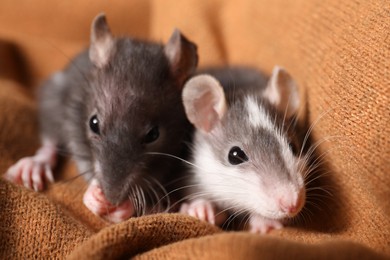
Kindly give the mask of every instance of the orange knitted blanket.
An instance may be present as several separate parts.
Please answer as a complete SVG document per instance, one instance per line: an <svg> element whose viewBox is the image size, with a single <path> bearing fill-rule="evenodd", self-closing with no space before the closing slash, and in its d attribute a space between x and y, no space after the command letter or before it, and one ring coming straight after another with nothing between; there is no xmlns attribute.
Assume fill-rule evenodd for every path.
<svg viewBox="0 0 390 260"><path fill-rule="evenodd" d="M161 1L90 1L23 1L16 3L12 1L0 1L0 172L4 173L10 165L23 156L32 155L39 146L36 101L34 94L42 80L55 71L63 68L70 58L88 45L90 24L95 15L104 10L114 35L128 35L143 39L166 42L174 28L178 28L198 46L200 65L237 64L254 66L269 73L276 63L286 68L294 77L302 88L306 101L309 121L314 124L313 139L321 143L319 149L326 173L323 177L333 196L317 197L314 189L310 194L318 207L305 212L305 218L295 224L267 235L257 235L246 232L227 232L208 224L180 214L159 214L136 218L114 225L110 225L92 214L83 206L81 198L87 184L80 178L72 178L78 174L72 161L66 161L56 172L59 181L40 194L0 180L0 259L61 258L79 259L146 258L226 259L277 258L336 258L369 259L390 257L390 68L390 3L382 0L366 1L304 1L263 0Z"/></svg>

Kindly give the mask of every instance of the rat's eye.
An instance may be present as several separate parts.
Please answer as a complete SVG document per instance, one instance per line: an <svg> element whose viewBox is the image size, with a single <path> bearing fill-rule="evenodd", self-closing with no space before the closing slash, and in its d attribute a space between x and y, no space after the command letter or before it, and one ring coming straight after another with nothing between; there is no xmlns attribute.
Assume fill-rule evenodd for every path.
<svg viewBox="0 0 390 260"><path fill-rule="evenodd" d="M94 132L96 134L100 135L99 121L96 115L95 115L91 117L89 122L89 126L93 133Z"/></svg>
<svg viewBox="0 0 390 260"><path fill-rule="evenodd" d="M240 147L235 146L231 148L228 155L228 159L231 165L236 165L240 164L249 160L249 159L245 153Z"/></svg>
<svg viewBox="0 0 390 260"><path fill-rule="evenodd" d="M159 135L159 130L158 126L156 126L152 128L146 135L144 139L144 143L147 143L145 144L151 143L158 139Z"/></svg>

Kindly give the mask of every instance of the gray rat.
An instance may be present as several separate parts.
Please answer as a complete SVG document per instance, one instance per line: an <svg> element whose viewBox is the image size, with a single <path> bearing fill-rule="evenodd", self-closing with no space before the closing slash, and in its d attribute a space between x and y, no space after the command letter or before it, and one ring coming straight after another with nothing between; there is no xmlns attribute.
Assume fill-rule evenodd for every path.
<svg viewBox="0 0 390 260"><path fill-rule="evenodd" d="M306 194L304 179L306 168L306 162L298 153L297 137L290 126L298 112L300 101L297 85L287 71L276 65L269 79L254 69L239 68L206 70L204 74L195 76L186 83L182 95L183 101L188 119L196 128L193 144L192 171L188 185L191 189L188 195L190 201L181 205L180 212L214 223L220 224L225 220L227 211L233 217L239 215L247 216L251 232L266 233L272 229L282 228L284 219L296 216L304 206Z"/></svg>
<svg viewBox="0 0 390 260"><path fill-rule="evenodd" d="M113 38L103 13L94 18L91 29L91 46L74 58L64 70L55 74L42 86L39 97L39 111L42 145L34 156L22 159L9 169L5 176L7 179L38 191L44 189L45 182L54 180L52 170L56 164L58 154L65 149L76 162L79 172L84 175L90 184L84 196L84 203L93 212L113 222L120 222L135 214L146 214L150 210L162 210L154 205L162 203L167 193L166 186L180 168L180 163L174 160L148 155L149 152L165 153L183 157L184 155L191 125L186 118L181 100L181 91L185 81L195 70L198 62L196 45L189 41L176 29L166 45L127 38Z"/></svg>

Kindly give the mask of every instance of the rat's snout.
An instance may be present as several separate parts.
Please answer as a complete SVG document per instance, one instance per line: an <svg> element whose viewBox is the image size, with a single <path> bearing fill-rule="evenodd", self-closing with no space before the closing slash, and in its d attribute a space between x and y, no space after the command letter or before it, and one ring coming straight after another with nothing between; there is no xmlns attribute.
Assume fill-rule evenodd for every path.
<svg viewBox="0 0 390 260"><path fill-rule="evenodd" d="M288 216L286 217L293 217L297 215L301 210L304 206L306 197L304 188L302 188L298 193L297 195L293 194L291 194L288 196L282 196L278 201L280 209L283 212Z"/></svg>
<svg viewBox="0 0 390 260"><path fill-rule="evenodd" d="M132 181L139 169L137 161L140 161L139 156L141 149L135 143L133 138L129 137L126 138L123 129L116 129L115 136L111 133L104 141L101 148L97 154L96 158L95 169L103 192L107 200L114 205L118 205L129 198L129 192ZM117 138L118 135L121 138Z"/></svg>

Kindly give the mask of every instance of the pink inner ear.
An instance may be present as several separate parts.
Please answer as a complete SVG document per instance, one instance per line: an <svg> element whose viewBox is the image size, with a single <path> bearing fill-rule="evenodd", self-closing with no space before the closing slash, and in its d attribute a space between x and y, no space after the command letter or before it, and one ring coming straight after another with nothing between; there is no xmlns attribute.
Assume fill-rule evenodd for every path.
<svg viewBox="0 0 390 260"><path fill-rule="evenodd" d="M187 77L195 71L197 64L198 60L197 53L197 48L195 44L194 44L181 34L179 30L175 30L166 46L165 45L164 51L169 61L171 67L171 71L173 75L176 79L180 87L183 87L183 84Z"/></svg>
<svg viewBox="0 0 390 260"><path fill-rule="evenodd" d="M214 107L216 102L215 101L214 97L211 92L206 92L205 94L201 96L202 97L194 101L195 115L197 119L196 120L196 127L201 129L206 132L208 132L212 130L212 129L218 121L219 118L217 112L216 112Z"/></svg>
<svg viewBox="0 0 390 260"><path fill-rule="evenodd" d="M282 68L276 66L273 71L267 87L263 94L264 99L265 98L281 112L286 114L287 119L288 118L294 115L297 111L299 107L299 97L296 84L294 80L288 72Z"/></svg>
<svg viewBox="0 0 390 260"><path fill-rule="evenodd" d="M199 75L189 80L186 84L183 91L183 101L188 119L198 129L208 134L222 118L226 112L226 102L223 89L217 80L208 75Z"/></svg>
<svg viewBox="0 0 390 260"><path fill-rule="evenodd" d="M99 14L94 20L92 24L91 33L91 43L89 51L89 56L94 65L101 68L107 64L110 57L114 51L114 40L104 14Z"/></svg>

